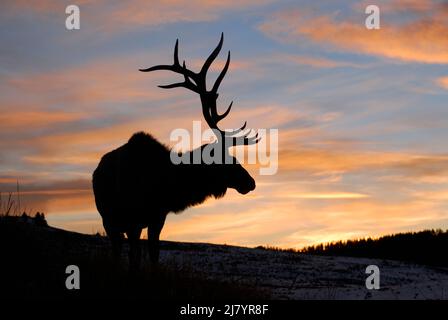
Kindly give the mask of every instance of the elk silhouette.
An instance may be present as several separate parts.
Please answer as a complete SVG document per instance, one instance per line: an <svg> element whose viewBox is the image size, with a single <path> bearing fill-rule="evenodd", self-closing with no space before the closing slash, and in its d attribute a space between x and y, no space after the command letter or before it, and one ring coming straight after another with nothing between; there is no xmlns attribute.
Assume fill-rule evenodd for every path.
<svg viewBox="0 0 448 320"><path fill-rule="evenodd" d="M255 189L255 181L229 152L226 146L257 144L259 140L258 134L252 135L251 130L245 129L246 121L241 128L231 131L221 130L217 123L228 115L232 107L232 103L222 115L217 110L218 88L228 69L230 61L230 50L225 65L209 92L206 87L206 76L209 68L221 50L223 42L223 33L218 45L209 56L198 73L188 70L184 62L181 67L178 57L178 39L176 42L174 52L174 63L170 65L159 65L139 70L145 72L160 70L168 70L185 76L183 82L158 86L165 89L183 87L193 91L200 95L203 115L208 125L216 135L219 146L223 151L223 157L231 158L232 162L206 164L202 161L198 164L173 164L170 157L172 151L149 134L144 132L135 133L126 144L104 155L93 174L93 187L97 209L102 217L105 230L111 241L115 257L120 257L125 232L130 245L129 258L131 268L138 268L141 259L140 236L143 228L148 227L148 246L151 263L157 263L159 258L159 237L168 213L172 212L176 213L202 203L209 197L220 198L224 196L228 188L235 188L240 194L245 194ZM207 144L201 146L201 150L191 150L181 155L192 158L195 151L202 151ZM224 142L231 140L230 144Z"/></svg>

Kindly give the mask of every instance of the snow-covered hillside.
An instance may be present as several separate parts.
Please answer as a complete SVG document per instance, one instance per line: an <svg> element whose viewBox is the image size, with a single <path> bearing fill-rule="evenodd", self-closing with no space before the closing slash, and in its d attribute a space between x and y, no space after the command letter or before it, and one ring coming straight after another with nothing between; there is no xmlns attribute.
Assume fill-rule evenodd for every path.
<svg viewBox="0 0 448 320"><path fill-rule="evenodd" d="M388 260L342 257L328 257L308 255L295 253L217 245L189 243L164 243L162 247L161 262L175 265L180 268L186 268L203 273L209 277L226 281L231 280L269 289L275 299L448 299L448 269L433 268L406 263ZM370 275L365 273L367 265L377 265L380 270L380 290L368 290L365 285L366 278Z"/></svg>

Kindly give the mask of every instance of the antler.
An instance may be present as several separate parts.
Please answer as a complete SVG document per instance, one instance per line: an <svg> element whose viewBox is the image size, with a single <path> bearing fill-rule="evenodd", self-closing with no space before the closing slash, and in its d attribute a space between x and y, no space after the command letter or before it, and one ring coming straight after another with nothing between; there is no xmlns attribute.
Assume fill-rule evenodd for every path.
<svg viewBox="0 0 448 320"><path fill-rule="evenodd" d="M231 110L233 104L233 100L223 114L218 114L216 101L219 95L217 91L228 69L230 62L230 50L228 53L225 65L215 82L211 90L207 92L206 83L206 78L208 70L220 52L223 44L224 37L222 32L220 40L217 46L203 64L199 74L187 68L184 60L181 67L178 56L178 38L176 41L174 52L174 61L172 65L158 65L145 69L138 69L143 72L149 72L159 70L167 70L184 75L184 81L166 85L159 85L160 88L168 89L180 87L184 87L193 91L200 95L202 107L202 111L205 119L210 128L219 131L220 135L216 137L219 139L225 138L233 140L234 144L241 144L245 145L256 144L260 139L257 134L253 136L249 136L252 130L245 130L247 122L245 122L241 128L231 131L221 130L218 126L218 122L227 117Z"/></svg>
<svg viewBox="0 0 448 320"><path fill-rule="evenodd" d="M149 72L159 70L168 70L184 75L185 82L183 82L166 85L159 85L160 88L168 89L178 87L184 87L193 91L197 93L201 93L199 87L191 82L191 79L197 83L198 78L198 74L197 74L190 70L186 68L185 61L184 61L182 67L179 63L178 54L178 38L176 41L174 52L174 61L173 65L159 65L155 66L145 69L139 69L139 71L144 72Z"/></svg>

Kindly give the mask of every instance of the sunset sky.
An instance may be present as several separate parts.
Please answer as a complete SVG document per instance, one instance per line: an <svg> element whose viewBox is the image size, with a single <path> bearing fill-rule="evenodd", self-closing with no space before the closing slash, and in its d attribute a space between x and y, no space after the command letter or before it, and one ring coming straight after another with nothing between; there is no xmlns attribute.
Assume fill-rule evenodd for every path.
<svg viewBox="0 0 448 320"><path fill-rule="evenodd" d="M222 111L234 99L234 107L221 126L234 129L246 120L251 128L277 128L279 132L279 169L275 176L260 176L256 165L246 166L257 182L256 190L244 196L230 189L224 199L212 200L178 215L169 215L161 237L166 240L224 243L248 246L265 245L296 247L322 242L429 228L448 228L448 1L424 0L356 1L191 0L131 1L49 0L29 1L0 1L0 190L3 195L16 190L16 180L20 181L22 209L45 212L51 226L89 233L103 230L93 199L91 175L103 154L125 143L134 132L146 130L168 145L171 131L176 128L192 129L192 121L202 118L199 97L185 89L162 90L156 85L176 82L180 78L168 72L140 73L139 68L171 63L175 40L179 37L179 57L197 71L224 32L225 39L222 52L210 75L211 82L224 63L227 50L232 54L230 69L220 88L219 105ZM364 25L366 4L377 4L381 10L381 30L367 30ZM69 31L65 29L65 6L77 3L81 12L81 29Z"/></svg>

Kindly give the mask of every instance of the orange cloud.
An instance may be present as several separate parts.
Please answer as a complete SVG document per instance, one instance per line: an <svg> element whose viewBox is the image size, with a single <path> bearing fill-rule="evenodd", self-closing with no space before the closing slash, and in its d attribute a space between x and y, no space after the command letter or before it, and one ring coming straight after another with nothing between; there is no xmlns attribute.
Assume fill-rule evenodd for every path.
<svg viewBox="0 0 448 320"><path fill-rule="evenodd" d="M151 82L154 78L140 72L137 69L149 61L156 61L142 54L137 55L89 61L82 65L77 65L63 70L41 73L10 76L6 81L7 85L25 95L33 98L33 104L49 104L58 106L64 104L77 104L77 110L93 104L112 102L120 102L153 101L175 95L176 91L163 92ZM159 74L158 79L164 80L167 74ZM137 61L141 61L140 66Z"/></svg>
<svg viewBox="0 0 448 320"><path fill-rule="evenodd" d="M400 12L408 12L420 14L430 13L433 9L438 9L438 11L444 7L436 0L387 0L385 1L380 1L374 4L378 5L382 12L393 13ZM354 4L354 9L363 12L366 7L373 3L370 1L359 1Z"/></svg>
<svg viewBox="0 0 448 320"><path fill-rule="evenodd" d="M299 41L303 38L344 51L372 55L405 61L414 61L424 63L437 63L444 64L448 63L448 26L446 21L425 17L398 25L383 24L381 30L367 30L362 22L337 21L334 16L307 16L297 10L280 11L258 27L261 31L274 38L285 38L294 41Z"/></svg>
<svg viewBox="0 0 448 320"><path fill-rule="evenodd" d="M439 86L445 89L448 89L448 76L446 77L442 77L438 79L436 80L438 81L436 81Z"/></svg>
<svg viewBox="0 0 448 320"><path fill-rule="evenodd" d="M56 215L56 216L78 211L82 211L96 213L96 210L93 196L93 192L91 188L85 188L81 189L76 187L77 182L69 181L65 183L68 188L54 186L47 186L43 184L39 185L42 181L37 180L29 184L20 183L20 194L21 210L30 213L38 211L44 212L51 216ZM14 192L11 192L16 208L18 204L17 200L19 197L14 187ZM84 180L85 184L90 186L90 181ZM70 188L70 183L74 184L72 188ZM11 194L8 192L4 192L4 194Z"/></svg>
<svg viewBox="0 0 448 320"><path fill-rule="evenodd" d="M393 1L388 1L388 3L386 3L386 7L388 4L391 9L391 10L400 11L404 10L408 11L423 12L428 12L434 6L435 2L432 0L395 0Z"/></svg>
<svg viewBox="0 0 448 320"><path fill-rule="evenodd" d="M7 177L0 177L0 183L6 183L4 184L9 183L7 184L11 183L15 183L17 182L17 178Z"/></svg>
<svg viewBox="0 0 448 320"><path fill-rule="evenodd" d="M46 209L47 211L57 215L64 214L72 212L83 211L91 212L95 214L96 218L100 219L99 213L97 213L95 205L94 198L92 190L81 190L79 191L73 191L66 194L60 194L49 197L46 203Z"/></svg>
<svg viewBox="0 0 448 320"><path fill-rule="evenodd" d="M72 194L87 193L92 191L89 189L70 189L62 190L64 189L60 189L56 190L41 190L21 191L20 194L23 195L68 195Z"/></svg>
<svg viewBox="0 0 448 320"><path fill-rule="evenodd" d="M358 199L367 198L370 196L368 195L359 193L345 192L332 192L328 193L302 193L290 194L286 196L290 198L305 199Z"/></svg>
<svg viewBox="0 0 448 320"><path fill-rule="evenodd" d="M92 167L97 163L103 154L125 143L134 132L141 130L151 132L160 140L170 145L169 137L172 129L183 128L192 131L192 120L202 120L200 109L189 106L181 111L176 111L172 116L169 110L165 113L153 114L134 120L124 121L118 124L86 130L81 129L73 132L52 133L31 138L22 144L26 146L33 146L34 153L22 157L27 163L35 165L46 165L50 166L68 164L85 164ZM291 113L286 107L269 105L256 108L241 108L233 110L228 120L223 121L222 128L237 128L245 119L250 119L248 125L254 125L255 128L272 126L277 127L301 115ZM176 104L168 106L172 110L176 110L181 107ZM207 129L206 122L202 121L203 129Z"/></svg>
<svg viewBox="0 0 448 320"><path fill-rule="evenodd" d="M295 149L290 145L280 150L280 170L288 172L306 171L315 172L342 172L379 169L389 170L395 174L399 173L401 176L427 178L440 178L448 173L448 156L444 154L430 154L426 155L402 152L393 152L371 151L358 150L349 143L344 145L337 142L328 144L321 147L305 147L296 145Z"/></svg>
<svg viewBox="0 0 448 320"><path fill-rule="evenodd" d="M279 59L285 62L290 62L296 64L309 66L319 68L327 68L348 67L360 67L360 65L353 63L323 58L319 58L310 56L296 55L279 55Z"/></svg>
<svg viewBox="0 0 448 320"><path fill-rule="evenodd" d="M55 124L60 124L79 120L85 118L85 115L77 112L55 111L37 111L39 110L31 111L21 111L19 107L4 108L11 111L6 111L0 114L0 122L2 125L0 131L23 129L24 128L31 128L35 130L42 127L46 127Z"/></svg>

